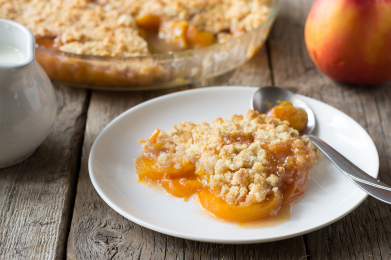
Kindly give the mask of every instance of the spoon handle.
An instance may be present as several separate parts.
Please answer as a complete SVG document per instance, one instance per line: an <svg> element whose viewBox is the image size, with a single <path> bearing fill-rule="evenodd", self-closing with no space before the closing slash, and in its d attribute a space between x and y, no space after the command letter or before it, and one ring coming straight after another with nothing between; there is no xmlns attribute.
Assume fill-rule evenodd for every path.
<svg viewBox="0 0 391 260"><path fill-rule="evenodd" d="M317 146L337 167L341 171L358 186L365 191L370 195L386 203L391 204L391 187L381 181L376 179L364 172L342 155L319 138L312 135L307 135L316 147Z"/></svg>

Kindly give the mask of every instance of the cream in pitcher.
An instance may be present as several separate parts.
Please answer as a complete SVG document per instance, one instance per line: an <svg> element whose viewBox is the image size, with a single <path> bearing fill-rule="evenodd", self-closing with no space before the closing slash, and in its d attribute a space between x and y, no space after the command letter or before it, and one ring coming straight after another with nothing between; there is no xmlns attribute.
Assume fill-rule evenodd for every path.
<svg viewBox="0 0 391 260"><path fill-rule="evenodd" d="M30 156L43 141L45 140L49 133L56 116L57 108L53 88L51 83L48 77L40 66L35 60L34 53L34 48L35 42L34 37L28 29L22 25L12 21L0 19L0 168L4 168L18 163Z"/></svg>
<svg viewBox="0 0 391 260"><path fill-rule="evenodd" d="M13 48L9 46L4 45L0 45L0 62L6 63L19 63L23 62L24 59L22 53L21 53L16 49Z"/></svg>

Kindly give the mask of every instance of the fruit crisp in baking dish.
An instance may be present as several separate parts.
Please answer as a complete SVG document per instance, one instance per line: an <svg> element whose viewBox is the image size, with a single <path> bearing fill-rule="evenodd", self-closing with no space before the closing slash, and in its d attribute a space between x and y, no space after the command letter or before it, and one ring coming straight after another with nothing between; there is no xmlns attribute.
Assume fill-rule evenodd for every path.
<svg viewBox="0 0 391 260"><path fill-rule="evenodd" d="M200 47L227 40L233 37L238 36L257 27L266 19L270 12L267 0L126 0L0 0L0 18L13 20L23 24L32 30L39 45L77 54L88 54L102 56L122 56L127 57L149 54L148 43L148 32L155 32L157 38L180 48L193 47Z"/></svg>
<svg viewBox="0 0 391 260"><path fill-rule="evenodd" d="M276 215L281 206L295 202L303 195L310 169L317 161L318 153L315 147L306 136L300 136L298 131L290 127L288 122L249 110L246 115L247 121L240 115L235 115L229 120L221 118L215 119L211 124L205 123L196 124L191 122L185 122L177 124L167 133L156 129L147 140L142 142L144 150L135 162L136 171L140 181L159 185L169 194L186 199L197 192L200 205L207 211L219 219L240 222L255 220L270 215Z"/></svg>
<svg viewBox="0 0 391 260"><path fill-rule="evenodd" d="M83 87L87 86L105 89L124 89L157 88L180 85L219 75L235 68L253 56L265 41L275 16L278 5L276 0L95 0L0 0L0 18L13 20L27 26L36 37L36 59L52 80L60 81ZM228 41L240 35L244 35L236 41ZM219 43L208 48L198 49L214 43Z"/></svg>

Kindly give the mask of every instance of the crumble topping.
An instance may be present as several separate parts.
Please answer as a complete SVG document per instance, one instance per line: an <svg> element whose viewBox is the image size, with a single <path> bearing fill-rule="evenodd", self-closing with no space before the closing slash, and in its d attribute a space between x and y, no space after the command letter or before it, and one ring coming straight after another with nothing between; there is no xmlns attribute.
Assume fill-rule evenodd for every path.
<svg viewBox="0 0 391 260"><path fill-rule="evenodd" d="M196 165L196 173L200 178L204 186L219 194L228 203L234 205L248 205L264 201L268 195L278 192L278 188L281 182L289 183L293 181L287 172L292 172L293 167L303 167L308 170L305 165L313 166L318 158L318 151L306 136L300 137L298 131L290 127L288 122L266 116L250 109L246 114L247 120L241 115L235 115L229 120L221 118L215 119L211 124L205 123L196 124L191 122L185 122L177 124L168 133L161 131L156 139L160 151L165 151L159 154L158 165L179 168L184 159L190 161ZM281 147L290 147L282 151ZM283 162L277 163L277 159Z"/></svg>
<svg viewBox="0 0 391 260"><path fill-rule="evenodd" d="M173 21L186 21L201 31L205 31L217 35L218 41L225 41L255 28L266 19L270 12L267 0L136 0L0 0L0 18L9 19L26 25L36 37L57 37L56 41L61 42L60 50L78 54L87 54L105 56L135 56L149 53L147 44L135 22L135 18L148 14L158 15L163 23Z"/></svg>

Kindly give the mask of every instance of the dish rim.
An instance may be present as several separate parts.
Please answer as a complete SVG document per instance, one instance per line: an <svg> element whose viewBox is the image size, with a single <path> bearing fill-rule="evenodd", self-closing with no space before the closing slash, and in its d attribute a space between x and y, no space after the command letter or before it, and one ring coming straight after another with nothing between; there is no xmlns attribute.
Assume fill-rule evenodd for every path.
<svg viewBox="0 0 391 260"><path fill-rule="evenodd" d="M137 110L147 105L156 101L175 96L180 95L184 92L200 92L210 90L215 90L221 88L237 89L250 88L256 91L256 87L240 86L215 86L213 87L186 90L164 95L141 103L125 111L112 120L99 134L95 140L91 148L88 160L88 168L90 179L95 189L101 198L113 209L123 217L140 225L147 228L163 234L185 239L202 242L225 244L247 244L264 243L282 240L303 235L320 229L334 223L349 214L359 206L368 196L368 194L364 194L360 201L345 213L322 224L309 229L298 232L292 232L271 238L250 239L232 240L232 238L223 239L219 238L207 238L197 235L189 235L185 233L181 233L157 226L158 225L151 224L129 214L120 207L118 207L108 198L106 196L95 178L92 178L92 159L96 144L98 141L108 129L123 117L135 110ZM375 151L377 160L376 161L376 177L378 176L380 164L379 155L376 147L372 139L364 128L348 115L338 109L318 100L298 94L294 94L302 98L309 98L321 103L329 108L334 109L341 113L353 121L355 125L365 132L368 136Z"/></svg>

